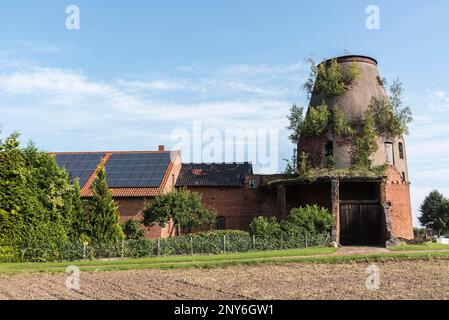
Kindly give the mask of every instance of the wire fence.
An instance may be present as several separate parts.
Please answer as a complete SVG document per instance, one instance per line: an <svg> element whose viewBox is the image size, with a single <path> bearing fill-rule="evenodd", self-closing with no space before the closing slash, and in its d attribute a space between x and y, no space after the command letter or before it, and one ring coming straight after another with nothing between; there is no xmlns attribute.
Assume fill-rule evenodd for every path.
<svg viewBox="0 0 449 320"><path fill-rule="evenodd" d="M324 234L312 235L308 234L277 237L258 237L247 234L224 234L198 235L192 234L178 237L137 240L125 240L112 243L83 243L79 242L54 245L47 247L29 245L25 248L0 247L0 262L30 261L70 261L88 259L121 258L154 257L163 256L232 253L268 250L277 250L325 246L330 242L330 234Z"/></svg>

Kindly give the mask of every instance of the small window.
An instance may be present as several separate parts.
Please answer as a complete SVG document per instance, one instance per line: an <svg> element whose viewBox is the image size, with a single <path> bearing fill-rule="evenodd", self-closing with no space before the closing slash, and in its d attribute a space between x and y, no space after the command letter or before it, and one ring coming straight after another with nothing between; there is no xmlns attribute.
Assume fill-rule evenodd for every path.
<svg viewBox="0 0 449 320"><path fill-rule="evenodd" d="M216 221L216 229L219 230L224 230L225 228L225 217L221 216L217 216Z"/></svg>
<svg viewBox="0 0 449 320"><path fill-rule="evenodd" d="M399 155L400 159L404 159L404 156L403 143L401 142L398 143Z"/></svg>
<svg viewBox="0 0 449 320"><path fill-rule="evenodd" d="M393 149L393 144L391 143L385 143L386 161L387 164L392 165L394 164Z"/></svg>
<svg viewBox="0 0 449 320"><path fill-rule="evenodd" d="M402 172L402 181L406 182L404 181L406 181L406 177L405 172Z"/></svg>
<svg viewBox="0 0 449 320"><path fill-rule="evenodd" d="M257 188L257 181L252 179L250 180L249 181L249 188L253 189Z"/></svg>
<svg viewBox="0 0 449 320"><path fill-rule="evenodd" d="M326 143L325 150L325 157L333 156L333 141L329 141Z"/></svg>

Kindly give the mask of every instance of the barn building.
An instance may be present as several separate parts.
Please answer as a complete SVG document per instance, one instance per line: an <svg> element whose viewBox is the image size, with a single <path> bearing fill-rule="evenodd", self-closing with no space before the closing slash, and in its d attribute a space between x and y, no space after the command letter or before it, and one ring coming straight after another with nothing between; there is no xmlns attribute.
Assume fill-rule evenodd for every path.
<svg viewBox="0 0 449 320"><path fill-rule="evenodd" d="M183 187L201 194L203 204L216 210L217 214L216 229L248 229L250 223L255 216L273 216L281 219L286 217L292 208L315 203L330 210L334 217L333 240L344 245L382 245L397 238L413 238L413 230L405 142L402 136L394 138L378 137L378 149L372 157L373 165L388 164L385 174L377 177L355 176L319 176L312 182L305 182L283 174L267 175L254 174L251 163L182 163L179 151L168 151L162 146L156 151L82 152L54 153L58 165L66 169L71 178L79 177L82 197L87 199L92 196L91 187L100 164L105 166L109 188L118 203L122 222L133 217L140 217L145 203L159 194ZM309 106L318 106L324 101L330 109L339 106L347 120L362 116L372 99L383 99L387 97L374 59L362 56L346 56L336 58L343 70L356 63L361 74L356 84L340 96L331 98L318 94L313 94ZM336 169L350 168L352 144L347 139L328 133L318 137L301 137L298 147L298 153L307 152L314 167L324 167L326 155L334 155ZM145 230L145 237L168 237L169 226L162 228L155 226Z"/></svg>

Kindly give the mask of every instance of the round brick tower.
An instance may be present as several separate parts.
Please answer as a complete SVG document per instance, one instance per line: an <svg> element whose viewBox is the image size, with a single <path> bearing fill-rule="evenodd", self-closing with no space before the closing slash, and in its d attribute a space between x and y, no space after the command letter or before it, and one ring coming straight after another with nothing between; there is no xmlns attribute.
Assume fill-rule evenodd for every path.
<svg viewBox="0 0 449 320"><path fill-rule="evenodd" d="M313 92L310 100L309 107L319 106L324 102L332 112L337 107L343 112L345 118L348 123L355 120L363 118L370 105L373 100L381 101L388 98L380 75L377 68L377 61L369 57L357 55L349 55L335 58L337 63L340 65L342 73L345 73L351 66L356 65L359 71L359 75L355 81L341 94L336 96L327 96L322 92ZM309 136L301 137L298 147L298 157L303 151L308 154L310 163L316 167L324 167L326 156L333 155L335 160L336 168L347 168L351 166L351 155L353 151L353 145L349 138L339 136L335 136L330 132L320 136ZM386 163L395 166L401 175L403 180L408 182L408 177L404 137L389 138L387 137L377 137L378 149L371 157L372 165L381 165ZM333 59L320 62L328 67L331 63Z"/></svg>

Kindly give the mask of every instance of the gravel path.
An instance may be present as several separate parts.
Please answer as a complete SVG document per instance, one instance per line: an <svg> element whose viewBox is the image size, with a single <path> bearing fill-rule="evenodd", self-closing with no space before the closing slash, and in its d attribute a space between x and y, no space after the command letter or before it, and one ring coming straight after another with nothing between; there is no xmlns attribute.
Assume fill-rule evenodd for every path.
<svg viewBox="0 0 449 320"><path fill-rule="evenodd" d="M449 299L449 261L439 261L392 261L375 263L380 271L380 288L376 290L367 290L365 283L369 274L365 272L370 263L314 264L296 264L249 266L207 269L146 270L103 272L81 272L80 290L68 290L65 286L66 274L21 274L0 276L0 299Z"/></svg>

